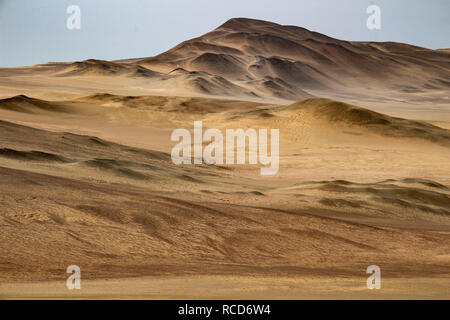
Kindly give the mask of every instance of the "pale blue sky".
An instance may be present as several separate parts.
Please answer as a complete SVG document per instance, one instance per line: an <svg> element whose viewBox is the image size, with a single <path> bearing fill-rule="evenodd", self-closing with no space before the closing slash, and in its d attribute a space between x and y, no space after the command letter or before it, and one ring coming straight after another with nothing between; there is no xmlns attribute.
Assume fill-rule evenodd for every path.
<svg viewBox="0 0 450 320"><path fill-rule="evenodd" d="M0 0L0 67L7 67L31 65L51 61L77 61L92 58L110 60L125 58L153 56L166 50L182 41L201 35L213 29L232 17L246 17L267 20L282 24L297 25L341 39L350 40L393 41L403 42L431 48L450 48L450 0L262 0L112 0ZM368 30L366 26L366 8L371 4L378 4L381 9L381 30ZM66 29L67 7L73 4L81 7L81 30Z"/></svg>

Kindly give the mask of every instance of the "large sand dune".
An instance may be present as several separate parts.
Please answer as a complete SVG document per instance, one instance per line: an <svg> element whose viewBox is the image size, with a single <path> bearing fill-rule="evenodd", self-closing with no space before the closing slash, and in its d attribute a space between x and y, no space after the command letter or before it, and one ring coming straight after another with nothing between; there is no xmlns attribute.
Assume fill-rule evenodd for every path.
<svg viewBox="0 0 450 320"><path fill-rule="evenodd" d="M17 94L28 94L23 89L38 81L42 82L42 76L48 77L50 90L40 94L54 97L63 93L79 93L88 90L114 92L128 95L153 94L199 96L233 97L246 100L270 100L280 102L295 101L314 96L326 97L351 102L364 100L373 108L380 108L379 101L388 101L407 108L409 103L423 102L448 106L449 101L450 55L446 50L433 50L401 43L385 42L358 42L338 40L300 27L286 26L259 20L237 18L228 21L214 30L196 38L188 40L157 56L116 61L89 60L65 63L50 63L29 67L0 70L0 80L8 81L9 93L0 90L0 95L10 96L14 89L14 83L18 83L22 90L17 90ZM35 93L37 88L29 89Z"/></svg>
<svg viewBox="0 0 450 320"><path fill-rule="evenodd" d="M63 281L64 268L75 263L83 266L83 278L92 279L151 276L145 281L167 281L176 276L184 282L194 276L221 276L261 277L263 284L272 276L279 275L295 281L305 279L344 277L363 287L365 264L379 263L388 277L443 277L449 272L447 260L450 222L448 177L439 173L448 171L448 131L431 125L391 117L362 108L324 99L313 99L287 106L272 105L225 100L96 94L71 101L52 102L26 97L18 97L2 100L4 116L19 115L24 126L5 121L0 122L1 140L0 158L2 186L2 281L48 280ZM260 178L252 167L176 166L171 163L168 146L159 143L159 151L128 146L93 136L70 133L70 123L76 124L75 132L91 132L93 124L112 140L122 141L121 131L108 131L108 123L120 112L123 131L144 124L150 135L133 140L132 146L146 139L146 145L156 145L161 137L151 138L151 128L183 126L191 127L191 120L200 115L206 124L213 126L276 127L283 123L280 178ZM402 153L383 163L371 162L373 157L392 153L392 147ZM18 293L7 284L10 295L31 296L36 284ZM326 140L314 134L325 129L333 131L333 139ZM437 155L416 157L417 149L432 150ZM389 294L405 294L400 283ZM432 174L421 173L415 168L427 165ZM85 112L86 106L96 106L95 114ZM355 152L359 153L353 163L345 159ZM295 289L298 298L309 291ZM442 298L443 291L429 293ZM11 102L23 108L9 108ZM256 290L247 297L259 296ZM358 296L353 290L347 297ZM139 111L140 119L132 115ZM55 131L53 125L64 129ZM125 295L134 296L133 290ZM41 129L48 126L51 131Z"/></svg>
<svg viewBox="0 0 450 320"><path fill-rule="evenodd" d="M158 56L117 61L88 60L0 70L0 298L14 298L278 298L449 298L450 275L450 105L449 101L450 55L447 50L431 50L406 44L341 41L303 28L241 18L230 20L207 34L184 42ZM173 165L171 158L171 132L178 127L192 130L196 120L202 120L204 129L255 128L280 129L280 169L275 177L262 177L258 165ZM83 290L70 292L65 290L66 267L73 264L81 266ZM382 291L366 289L366 268L374 263L382 268Z"/></svg>

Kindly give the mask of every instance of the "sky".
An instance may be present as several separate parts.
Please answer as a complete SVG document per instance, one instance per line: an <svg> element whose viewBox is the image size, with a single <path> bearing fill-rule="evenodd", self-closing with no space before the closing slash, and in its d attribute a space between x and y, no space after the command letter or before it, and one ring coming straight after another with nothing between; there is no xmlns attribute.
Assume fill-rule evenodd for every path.
<svg viewBox="0 0 450 320"><path fill-rule="evenodd" d="M338 39L360 41L394 41L412 44L434 49L450 47L450 0L232 0L39 0L0 0L0 67L12 67L32 65L52 61L79 61L91 58L107 60L153 56L169 49L182 41L207 33L232 17L244 17L266 20L286 25L297 25ZM369 5L378 5L381 11L381 30L368 30L366 23L369 16L365 11ZM80 29L67 29L67 19L71 16L66 12L69 5L77 5L81 10Z"/></svg>

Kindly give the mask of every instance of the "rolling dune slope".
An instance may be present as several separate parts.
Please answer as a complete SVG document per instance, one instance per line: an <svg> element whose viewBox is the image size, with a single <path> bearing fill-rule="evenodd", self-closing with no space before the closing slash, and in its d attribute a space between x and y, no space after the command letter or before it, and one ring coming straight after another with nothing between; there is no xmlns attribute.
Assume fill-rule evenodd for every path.
<svg viewBox="0 0 450 320"><path fill-rule="evenodd" d="M211 166L179 167L172 165L166 153L128 147L93 137L39 130L2 121L0 125L1 135L0 169L1 189L1 281L34 280L62 280L66 266L75 262L82 266L85 279L167 275L218 275L267 276L277 274L293 277L308 276L335 276L354 277L364 270L368 261L378 261L387 276L414 276L426 270L428 276L448 275L449 267L441 257L447 253L450 222L448 209L449 197L448 187L429 180L409 179L368 184L351 183L347 181L322 181L312 182L278 181L269 188L266 179L244 178L239 170ZM412 210L410 215L399 215L395 205ZM428 220L429 230L419 230L420 219ZM294 206L285 201L286 197L303 199ZM393 223L392 214L409 228ZM388 212L392 215L381 216L377 211ZM313 206L319 191L320 202Z"/></svg>
<svg viewBox="0 0 450 320"><path fill-rule="evenodd" d="M450 276L450 50L432 50L402 43L342 41L299 27L237 17L199 37L185 41L156 56L113 61L90 60L62 63L53 62L22 68L0 68L0 298L196 298L449 298ZM275 176L261 176L261 157L258 164L174 165L170 155L177 142L170 139L175 128L193 132L194 121L202 121L202 130L217 129L225 136L227 129L279 129L279 169ZM63 292L69 264L82 268L83 290L74 293ZM382 268L383 290L366 290L366 267L375 264ZM224 156L237 147L224 145ZM254 148L245 148L247 158Z"/></svg>
<svg viewBox="0 0 450 320"><path fill-rule="evenodd" d="M341 126L346 125L352 127L362 127L380 135L392 137L423 139L448 147L450 146L450 131L421 121L414 121L385 115L367 109L344 103L325 99L309 99L298 103L293 104L285 108L285 110L296 110L310 116L325 122L327 126Z"/></svg>

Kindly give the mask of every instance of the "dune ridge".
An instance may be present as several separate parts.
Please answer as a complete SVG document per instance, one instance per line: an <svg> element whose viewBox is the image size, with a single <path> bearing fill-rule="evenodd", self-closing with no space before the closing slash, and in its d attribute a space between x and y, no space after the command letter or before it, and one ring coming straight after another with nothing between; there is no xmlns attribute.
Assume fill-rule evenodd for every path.
<svg viewBox="0 0 450 320"><path fill-rule="evenodd" d="M450 102L450 53L447 49L433 50L403 43L343 41L299 27L246 18L234 18L198 38L187 40L156 56L110 61L94 59L63 63L52 62L23 68L0 68L0 298L85 298L89 297L150 298L311 298L449 298L450 275ZM260 176L260 164L175 165L171 159L173 130L183 128L192 133L194 122L202 120L203 130L214 128L225 134L227 129L279 129L279 170L275 176ZM80 265L84 290L65 290L67 265ZM367 266L375 264L382 268L382 290L366 290Z"/></svg>
<svg viewBox="0 0 450 320"><path fill-rule="evenodd" d="M313 96L363 95L372 98L381 95L394 101L400 96L405 99L407 93L430 93L429 99L449 101L442 93L450 88L450 54L445 50L435 50L394 42L361 42L337 40L319 33L295 26L285 26L266 21L243 18L233 18L206 34L183 42L169 50L153 57L108 61L92 59L70 63L49 63L26 68L0 69L0 77L15 75L22 76L39 74L53 76L69 83L74 78L123 78L149 90L189 92L209 96L231 97L248 100L261 99L274 99L294 101Z"/></svg>
<svg viewBox="0 0 450 320"><path fill-rule="evenodd" d="M297 110L312 114L315 118L326 121L330 125L346 125L363 127L378 134L391 137L423 139L448 147L450 146L450 131L422 121L415 121L389 116L363 108L341 102L324 99L308 99L288 106L284 110Z"/></svg>

